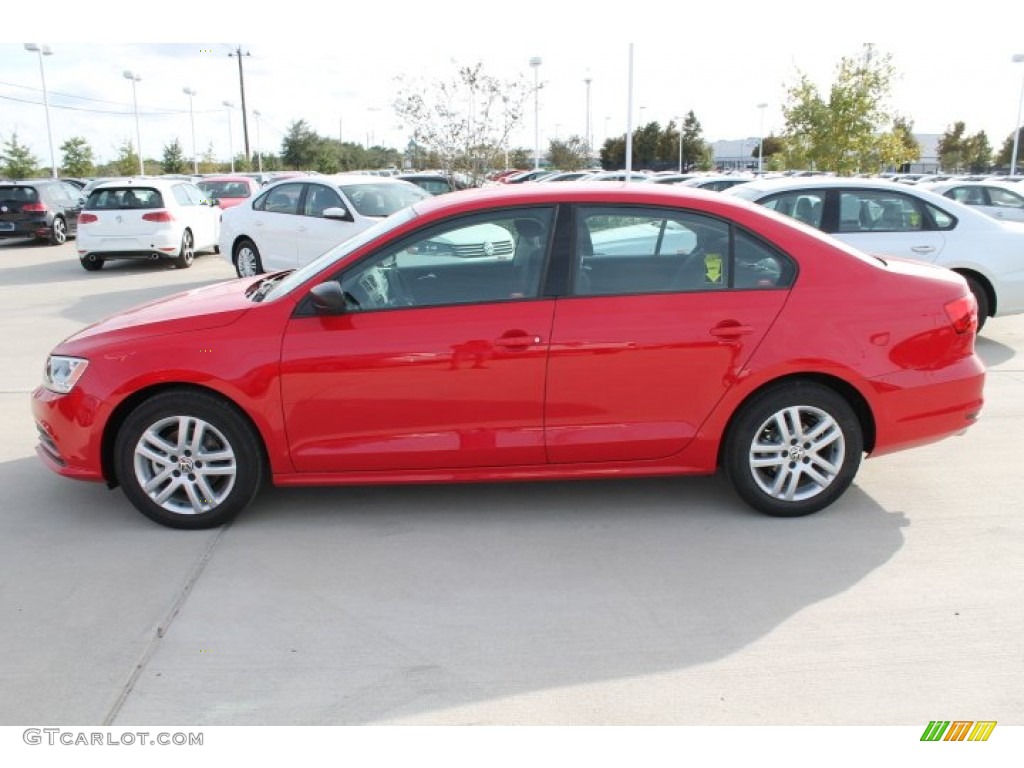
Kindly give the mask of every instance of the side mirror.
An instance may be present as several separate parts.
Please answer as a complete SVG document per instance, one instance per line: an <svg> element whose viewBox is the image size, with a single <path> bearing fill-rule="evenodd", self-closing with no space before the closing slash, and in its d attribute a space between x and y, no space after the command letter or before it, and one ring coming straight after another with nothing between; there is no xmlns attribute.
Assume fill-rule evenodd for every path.
<svg viewBox="0 0 1024 768"><path fill-rule="evenodd" d="M346 303L342 289L337 281L328 281L314 286L310 292L311 301L316 311L321 314L343 314L346 310Z"/></svg>
<svg viewBox="0 0 1024 768"><path fill-rule="evenodd" d="M331 207L324 210L323 213L324 218L330 219L350 221L354 220L350 213L344 207Z"/></svg>
<svg viewBox="0 0 1024 768"><path fill-rule="evenodd" d="M84 207L87 201L86 197L82 196L81 195L78 199L78 205Z"/></svg>

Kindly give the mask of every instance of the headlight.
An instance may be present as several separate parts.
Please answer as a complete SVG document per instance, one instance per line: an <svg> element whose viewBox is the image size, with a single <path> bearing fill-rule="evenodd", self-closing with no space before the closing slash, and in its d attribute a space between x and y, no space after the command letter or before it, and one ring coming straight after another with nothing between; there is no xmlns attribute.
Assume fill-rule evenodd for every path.
<svg viewBox="0 0 1024 768"><path fill-rule="evenodd" d="M47 389L59 393L68 393L73 388L88 366L88 360L74 357L56 356L50 356L47 361L44 373L44 385Z"/></svg>

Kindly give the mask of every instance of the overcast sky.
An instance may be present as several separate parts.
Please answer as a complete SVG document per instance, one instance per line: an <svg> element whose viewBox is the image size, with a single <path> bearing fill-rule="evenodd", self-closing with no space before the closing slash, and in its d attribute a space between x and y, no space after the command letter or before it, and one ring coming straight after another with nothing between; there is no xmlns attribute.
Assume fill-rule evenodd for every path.
<svg viewBox="0 0 1024 768"><path fill-rule="evenodd" d="M633 123L668 120L693 109L708 141L755 137L761 132L762 102L765 134L781 130L785 91L803 71L826 92L842 56L858 56L867 41L891 56L898 73L891 106L913 122L916 133L941 133L956 120L964 121L970 134L984 129L997 150L1014 128L1024 75L1024 64L1011 63L1012 55L1024 52L1024 1L998 0L954 8L930 2L863 0L853 4L790 0L783 4L742 0L718 3L652 2L627 4L514 1L351 4L318 2L293 4L177 2L154 5L59 0L49 17L64 20L62 26L40 25L39 7L27 3L5 8L1 36L59 34L59 39L38 39L54 50L44 61L56 152L68 136L85 136L101 161L112 159L120 142L136 138L131 84L121 73L128 68L143 77L137 84L143 150L148 158L160 158L164 145L177 138L191 156L188 86L198 91L194 101L196 138L200 155L211 142L218 157L227 160L229 137L226 99L236 104L231 117L236 153L242 148L238 66L227 54L238 44L252 55L243 60L252 151L258 138L252 110L260 110L259 137L263 149L279 151L282 135L290 121L303 118L320 134L403 148L409 137L390 106L398 89L396 77L448 80L458 65L481 62L486 73L501 79L533 78L529 57L542 57L539 119L542 148L549 138L584 134L587 115L585 78L589 76L594 143L626 129L629 44L633 47ZM14 132L48 166L49 160L38 56L23 49L23 40L0 42L0 140ZM512 139L512 145L533 148L533 103Z"/></svg>

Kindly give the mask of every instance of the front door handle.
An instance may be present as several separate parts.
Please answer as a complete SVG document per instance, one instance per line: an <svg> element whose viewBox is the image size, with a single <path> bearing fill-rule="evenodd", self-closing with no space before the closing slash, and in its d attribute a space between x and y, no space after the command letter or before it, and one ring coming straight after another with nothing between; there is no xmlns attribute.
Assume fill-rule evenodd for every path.
<svg viewBox="0 0 1024 768"><path fill-rule="evenodd" d="M919 246L914 246L910 249L916 253L923 254L930 253L935 251L935 247L928 245L921 245Z"/></svg>

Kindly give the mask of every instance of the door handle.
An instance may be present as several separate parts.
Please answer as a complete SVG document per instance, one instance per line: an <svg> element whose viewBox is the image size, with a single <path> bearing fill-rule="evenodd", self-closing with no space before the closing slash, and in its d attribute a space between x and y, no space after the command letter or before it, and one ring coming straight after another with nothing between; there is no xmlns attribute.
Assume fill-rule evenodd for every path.
<svg viewBox="0 0 1024 768"><path fill-rule="evenodd" d="M923 254L930 253L935 251L935 247L927 245L921 245L919 246L914 246L910 249L916 253Z"/></svg>
<svg viewBox="0 0 1024 768"><path fill-rule="evenodd" d="M754 331L753 326L742 324L736 321L724 321L710 329L709 333L717 338L730 339L734 339L744 335L748 335Z"/></svg>
<svg viewBox="0 0 1024 768"><path fill-rule="evenodd" d="M541 343L541 337L536 335L531 335L521 331L509 331L505 333L494 342L495 346L507 348L523 348Z"/></svg>

